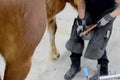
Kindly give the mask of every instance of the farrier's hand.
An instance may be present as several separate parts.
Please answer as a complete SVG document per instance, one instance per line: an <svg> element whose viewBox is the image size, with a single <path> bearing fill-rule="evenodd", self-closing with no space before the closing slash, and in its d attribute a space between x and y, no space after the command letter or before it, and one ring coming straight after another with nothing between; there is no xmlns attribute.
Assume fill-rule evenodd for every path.
<svg viewBox="0 0 120 80"><path fill-rule="evenodd" d="M86 24L86 20L84 19L80 19L79 17L78 22L77 27L78 25L77 30L77 34L79 35L85 30Z"/></svg>
<svg viewBox="0 0 120 80"><path fill-rule="evenodd" d="M116 2L120 4L120 0L115 0Z"/></svg>
<svg viewBox="0 0 120 80"><path fill-rule="evenodd" d="M116 17L120 15L120 3L119 6L112 12L109 14L113 17ZM119 0L119 1L120 1L120 0Z"/></svg>
<svg viewBox="0 0 120 80"><path fill-rule="evenodd" d="M104 26L110 22L113 18L110 14L108 14L106 15L100 19L97 23L99 27Z"/></svg>

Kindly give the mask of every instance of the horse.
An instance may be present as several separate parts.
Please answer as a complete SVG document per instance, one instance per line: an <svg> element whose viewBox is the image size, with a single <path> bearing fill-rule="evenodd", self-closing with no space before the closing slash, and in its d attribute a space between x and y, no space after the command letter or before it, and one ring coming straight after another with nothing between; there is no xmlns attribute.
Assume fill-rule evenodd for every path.
<svg viewBox="0 0 120 80"><path fill-rule="evenodd" d="M47 0L46 4L47 10L47 15L48 25L47 30L49 34L50 40L50 57L52 60L56 60L60 55L56 47L55 40L55 35L57 30L57 26L55 16L65 8L66 3L70 3L71 4L73 8L77 10L77 8L78 0Z"/></svg>
<svg viewBox="0 0 120 80"><path fill-rule="evenodd" d="M4 73L3 80L25 80L31 68L31 62L34 51L35 50L43 35L46 28L47 20L46 3L46 1L44 0L0 0L0 52L5 61L6 64Z"/></svg>

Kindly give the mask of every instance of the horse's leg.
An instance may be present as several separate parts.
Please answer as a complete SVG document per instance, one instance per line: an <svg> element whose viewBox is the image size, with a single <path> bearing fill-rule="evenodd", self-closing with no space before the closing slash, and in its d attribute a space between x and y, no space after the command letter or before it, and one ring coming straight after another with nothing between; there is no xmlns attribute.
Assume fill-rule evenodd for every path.
<svg viewBox="0 0 120 80"><path fill-rule="evenodd" d="M35 36L37 37L36 38L35 39L33 38L26 37L25 40L22 36L21 39L23 40L16 40L16 43L11 43L9 42L11 41L7 40L4 42L8 41L9 43L9 45L7 46L3 46L2 49L0 45L1 50L0 48L3 57L6 63L5 71L4 76L4 80L25 80L26 77L30 70L31 64L31 59L35 49L39 42L41 38L39 38L43 35L42 34L41 32L39 36L38 34L37 36L36 35L36 34L32 36ZM37 32L39 33L39 32L39 28ZM28 39L29 41L26 40Z"/></svg>
<svg viewBox="0 0 120 80"><path fill-rule="evenodd" d="M6 62L6 66L5 71L4 80L25 80L25 79L27 75L30 70L31 64L31 55L30 57L31 52L30 55L27 51L27 54L23 52L19 52L14 54L9 54L9 56L7 55L8 56L4 55L4 58ZM27 50L29 50L28 48ZM24 55L25 54L27 55Z"/></svg>
<svg viewBox="0 0 120 80"><path fill-rule="evenodd" d="M60 55L58 52L58 51L55 44L55 36L57 29L56 21L55 16L56 14L63 10L66 4L66 1L64 0L56 0L58 1L54 0L47 0L47 7L46 5L47 9L48 25L48 31L50 35L50 48L51 46L50 53L51 59L53 59L53 60L58 58Z"/></svg>
<svg viewBox="0 0 120 80"><path fill-rule="evenodd" d="M31 64L31 60L28 60L24 62L25 61L23 61L19 63L11 63L13 62L9 63L6 63L6 68L5 73L4 80L25 80L26 77L30 69Z"/></svg>
<svg viewBox="0 0 120 80"><path fill-rule="evenodd" d="M53 18L49 20L48 21L48 30L50 38L50 47L51 45L50 56L52 60L53 60L58 58L60 54L59 54L55 44L55 36L57 28L56 20L57 19Z"/></svg>

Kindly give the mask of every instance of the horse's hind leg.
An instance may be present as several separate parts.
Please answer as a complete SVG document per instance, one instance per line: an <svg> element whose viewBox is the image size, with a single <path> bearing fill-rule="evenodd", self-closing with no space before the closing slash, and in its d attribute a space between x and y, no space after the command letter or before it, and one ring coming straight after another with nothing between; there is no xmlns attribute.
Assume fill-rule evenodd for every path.
<svg viewBox="0 0 120 80"><path fill-rule="evenodd" d="M58 58L60 54L59 55L58 51L56 47L55 40L55 36L57 28L56 19L54 18L50 19L48 19L48 30L50 38L50 47L51 45L50 56L52 60L53 60Z"/></svg>

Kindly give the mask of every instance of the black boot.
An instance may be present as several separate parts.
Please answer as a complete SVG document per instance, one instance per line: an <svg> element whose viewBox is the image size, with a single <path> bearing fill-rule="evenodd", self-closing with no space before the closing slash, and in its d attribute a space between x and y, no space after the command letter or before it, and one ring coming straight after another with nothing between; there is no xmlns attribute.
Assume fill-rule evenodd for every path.
<svg viewBox="0 0 120 80"><path fill-rule="evenodd" d="M73 79L75 75L79 72L80 72L81 69L80 68L72 67L71 65L71 67L66 73L64 77L65 80L72 80L72 77Z"/></svg>
<svg viewBox="0 0 120 80"><path fill-rule="evenodd" d="M91 80L99 80L99 77L102 76L108 75L108 66L106 66L104 67L99 65L99 67L96 72L93 76L88 79Z"/></svg>
<svg viewBox="0 0 120 80"><path fill-rule="evenodd" d="M72 53L70 57L72 65L71 63L71 65L70 69L66 72L65 77L64 75L65 80L72 80L73 77L79 72L80 72L81 68L80 67L80 60L81 54L78 54Z"/></svg>
<svg viewBox="0 0 120 80"><path fill-rule="evenodd" d="M91 77L90 76L89 80L99 80L99 77L102 76L108 75L108 67L103 67L102 65L102 67L99 65L97 65L97 69L95 74Z"/></svg>
<svg viewBox="0 0 120 80"><path fill-rule="evenodd" d="M100 76L103 76L108 75L108 65L104 66L101 66L100 69Z"/></svg>
<svg viewBox="0 0 120 80"><path fill-rule="evenodd" d="M109 61L106 54L106 50L104 54L99 60L98 58L98 63L100 66L100 76L108 75L108 65Z"/></svg>
<svg viewBox="0 0 120 80"><path fill-rule="evenodd" d="M98 61L97 71L96 72L94 76L93 74L93 76L88 79L90 80L99 80L99 76L103 76L108 75L108 66L109 60L107 59L106 50L104 54L100 59L96 60Z"/></svg>

